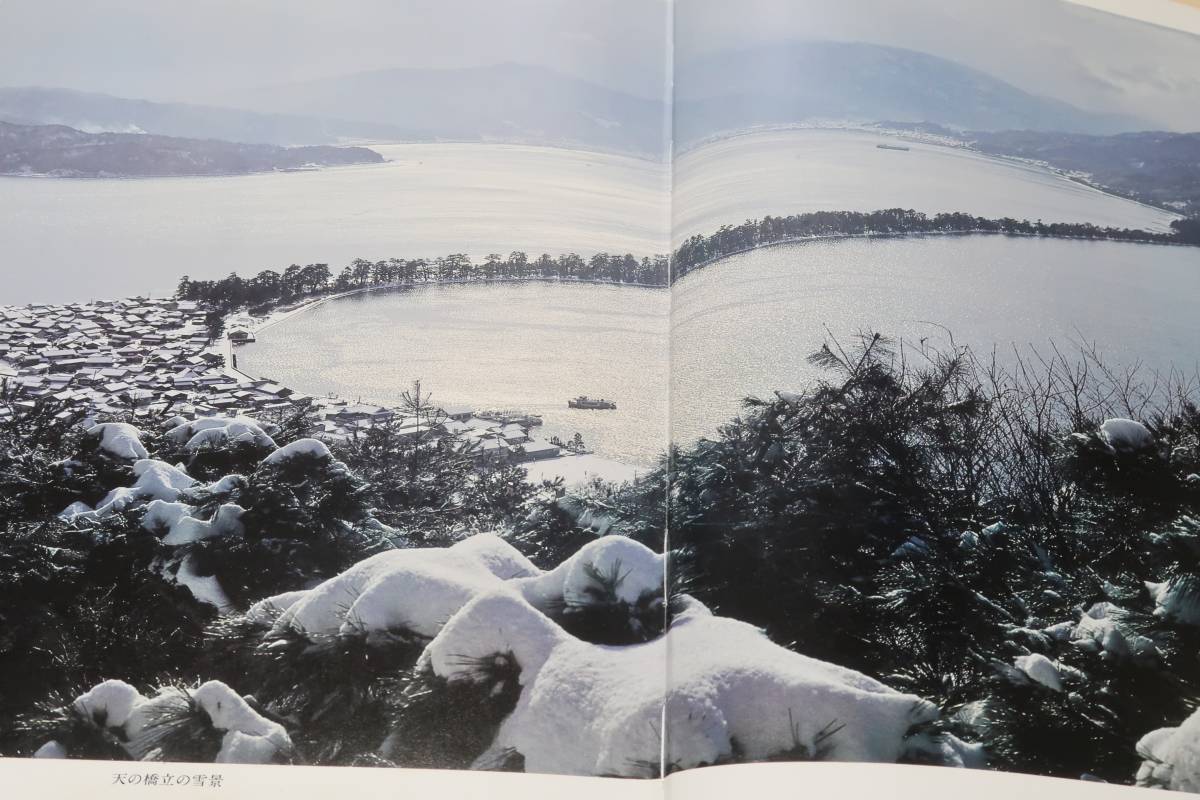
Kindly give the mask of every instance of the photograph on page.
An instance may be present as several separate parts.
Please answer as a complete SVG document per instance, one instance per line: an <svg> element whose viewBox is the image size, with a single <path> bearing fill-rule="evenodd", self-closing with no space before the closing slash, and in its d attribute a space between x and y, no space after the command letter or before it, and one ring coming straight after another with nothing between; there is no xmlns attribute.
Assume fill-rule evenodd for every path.
<svg viewBox="0 0 1200 800"><path fill-rule="evenodd" d="M571 0L154 3L0 0L0 779L68 761L88 762L115 792L164 786L250 792L248 765L291 765L296 786L330 786L319 766L677 780L660 791L712 792L689 769L762 764L763 788L883 780L879 765L939 767L903 773L937 797L989 772L1061 797L1145 788L1200 792L1200 5L1187 0L1087 1ZM439 778L383 770L369 785L420 788ZM835 766L871 763L850 780ZM463 777L462 797L486 786Z"/></svg>

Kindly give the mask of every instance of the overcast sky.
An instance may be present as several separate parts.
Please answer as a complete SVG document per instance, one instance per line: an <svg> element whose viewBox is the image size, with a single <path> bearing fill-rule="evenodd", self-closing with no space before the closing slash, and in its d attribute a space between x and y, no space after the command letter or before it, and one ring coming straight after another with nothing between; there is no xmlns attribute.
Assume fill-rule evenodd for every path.
<svg viewBox="0 0 1200 800"><path fill-rule="evenodd" d="M154 99L217 99L222 88L246 88L390 67L457 67L512 62L542 65L646 96L660 96L664 83L669 9L663 0L187 0L0 0L0 85L60 86Z"/></svg>
<svg viewBox="0 0 1200 800"><path fill-rule="evenodd" d="M667 55L667 0L237 0L0 0L0 85L63 86L133 97L219 102L221 91L397 66L455 67L512 61L542 65L648 97L660 92ZM1088 109L1133 113L1168 128L1200 130L1200 37L1054 0L852 0L679 0L675 7L676 45L680 57L789 39L818 38L874 42L921 50L970 65L1036 93L1048 95ZM1138 0L1142 7L1189 8L1169 0ZM1080 0L1104 5L1114 0Z"/></svg>
<svg viewBox="0 0 1200 800"><path fill-rule="evenodd" d="M1169 129L1200 131L1200 36L1055 0L906 0L902 4L892 0L737 0L737 13L732 13L730 0L679 0L675 21L677 57L688 58L704 52L800 38L825 38L878 43L920 50L972 66L1033 93L1050 96L1090 110L1131 113ZM1200 20L1200 9L1164 0L1122 0L1126 6L1139 5L1146 16L1166 21L1178 12Z"/></svg>

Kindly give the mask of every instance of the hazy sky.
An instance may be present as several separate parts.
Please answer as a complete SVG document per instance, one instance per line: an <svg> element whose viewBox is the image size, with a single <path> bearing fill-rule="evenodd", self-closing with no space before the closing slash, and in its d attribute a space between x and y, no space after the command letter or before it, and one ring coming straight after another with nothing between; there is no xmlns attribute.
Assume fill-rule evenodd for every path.
<svg viewBox="0 0 1200 800"><path fill-rule="evenodd" d="M668 9L664 0L286 0L0 0L0 85L63 86L127 96L189 100L199 98L218 100L222 88L243 88L392 67L459 67L511 61L545 66L647 96L660 96L664 81Z"/></svg>
<svg viewBox="0 0 1200 800"><path fill-rule="evenodd" d="M675 42L679 59L706 52L798 38L822 38L879 43L924 51L972 66L1033 93L1050 96L1090 110L1132 113L1169 129L1200 131L1200 36L1109 14L1076 4L1049 0L842 0L738 0L734 14L729 0L678 0ZM1163 17L1177 11L1200 18L1200 10L1165 0L1123 0L1125 6L1139 5L1145 10L1164 9Z"/></svg>
<svg viewBox="0 0 1200 800"><path fill-rule="evenodd" d="M134 97L220 102L221 91L397 66L454 67L512 61L542 65L647 97L660 93L667 55L667 0L172 0L0 0L0 85L64 86ZM1200 37L1054 0L754 0L676 0L676 49L684 59L707 51L799 38L825 38L882 43L922 50L973 66L1032 92L1056 97L1087 109L1133 113L1168 128L1200 130ZM1136 0L1147 13L1194 13L1200 12L1172 0ZM1117 0L1079 0L1110 6Z"/></svg>

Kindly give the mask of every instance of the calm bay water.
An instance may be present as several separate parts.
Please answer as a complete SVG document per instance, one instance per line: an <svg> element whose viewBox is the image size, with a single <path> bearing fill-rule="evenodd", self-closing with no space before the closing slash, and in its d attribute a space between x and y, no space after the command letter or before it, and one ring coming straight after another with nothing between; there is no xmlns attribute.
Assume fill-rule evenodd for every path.
<svg viewBox="0 0 1200 800"><path fill-rule="evenodd" d="M671 323L672 431L677 442L712 433L716 424L739 413L739 400L747 395L770 396L774 389L796 390L810 384L820 373L805 360L826 339L826 328L847 346L856 332L869 330L916 343L925 337L944 343L947 329L957 342L984 353L997 346L1002 357L1013 351L1011 345L1046 348L1051 341L1070 351L1072 343L1093 343L1113 365L1143 364L1148 369L1196 372L1200 351L1200 319L1195 310L1200 291L1200 250L1195 248L996 236L829 240L775 247L735 256L685 277L674 286Z"/></svg>
<svg viewBox="0 0 1200 800"><path fill-rule="evenodd" d="M628 252L643 255L666 252L673 206L674 240L767 213L792 213L824 209L868 211L896 205L927 211L957 211L1160 229L1170 222L1169 214L1100 193L1040 169L932 145L913 144L910 152L879 150L874 145L890 139L849 131L787 131L750 134L710 144L681 157L674 167L673 200L670 171L663 165L628 157L516 145L438 144L375 145L389 163L292 173L206 178L87 180L0 178L0 270L5 276L0 303L55 302L141 294L169 294L179 277L210 278L322 261L338 267L354 258L415 258L465 252L478 259L491 252Z"/></svg>
<svg viewBox="0 0 1200 800"><path fill-rule="evenodd" d="M256 343L239 347L239 366L252 374L268 376L313 394L335 393L345 398L395 405L416 378L433 394L433 402L482 409L512 409L544 416L539 435L569 438L577 431L602 456L651 467L667 441L668 322L670 294L664 289L533 282L434 286L349 296L319 306L263 330ZM567 400L581 394L614 400L618 409L597 411L567 409Z"/></svg>
<svg viewBox="0 0 1200 800"><path fill-rule="evenodd" d="M1196 370L1200 324L1193 305L1200 294L1200 251L1190 248L992 236L823 241L777 247L735 256L685 277L672 290L546 283L442 286L334 300L264 331L258 343L240 349L242 368L315 392L394 403L412 379L420 377L442 403L510 407L546 415L546 434L572 435L577 429L601 455L647 465L665 448L669 373L671 428L676 442L693 441L739 413L742 397L805 387L819 376L805 360L831 332L847 343L858 330L873 330L914 342L952 330L957 342L977 348L1092 342L1115 364ZM566 398L582 393L611 397L619 403L615 412L567 411Z"/></svg>
<svg viewBox="0 0 1200 800"><path fill-rule="evenodd" d="M979 156L951 148L914 144L909 152L878 150L874 144L896 140L849 131L811 130L750 134L714 143L686 154L676 161L673 196L668 167L639 159L550 148L473 144L376 145L389 163L305 172L226 177L110 180L0 178L0 272L4 277L0 303L57 302L171 292L179 277L213 278L322 261L338 267L354 258L429 257L464 251L477 259L491 252L631 252L639 256L666 252L673 222L675 240L754 216L826 209L866 211L897 206L930 212L960 210L981 214L1164 229L1171 215L1092 190L1041 169Z"/></svg>
<svg viewBox="0 0 1200 800"><path fill-rule="evenodd" d="M1165 230L1174 217L1166 212L1102 193L1039 167L979 155L962 149L908 142L909 152L878 149L877 143L899 144L895 138L843 130L789 130L747 134L711 143L675 159L672 238L676 243L691 235L711 233L724 224L737 224L748 218L826 210L870 211L898 207L931 213L961 211L980 216L1066 222L1089 222L1104 226Z"/></svg>
<svg viewBox="0 0 1200 800"><path fill-rule="evenodd" d="M73 301L172 292L179 277L222 278L233 270L245 275L298 263L327 262L337 269L354 258L429 257L464 252L478 259L492 252L632 252L640 257L667 251L669 176L665 165L626 157L549 148L471 144L374 145L389 163L303 172L203 178L85 180L0 177L0 304Z"/></svg>
<svg viewBox="0 0 1200 800"><path fill-rule="evenodd" d="M512 408L546 416L545 435L578 433L603 456L649 465L665 447L670 362L674 437L687 442L737 413L741 397L799 385L815 377L803 359L823 340L823 325L841 337L865 327L916 340L943 325L974 346L1072 339L1095 340L1114 360L1194 367L1199 329L1192 304L1200 292L1200 252L1194 249L993 237L829 241L774 248L737 256L683 279L673 290L541 283L445 286L359 296L331 302L271 328L241 354L242 367L305 391L393 404L417 377L445 404ZM1172 215L1089 189L1042 169L916 143L908 153L877 149L883 136L829 130L758 133L709 144L678 159L673 184L665 166L618 156L519 146L460 144L378 146L388 164L305 172L220 178L109 180L0 179L0 303L57 302L170 291L179 276L216 277L321 260L338 266L352 258L425 257L462 251L479 258L492 251L663 253L673 221L675 239L762 214L897 207L1164 229ZM565 400L578 394L609 396L620 405L616 412L571 412Z"/></svg>

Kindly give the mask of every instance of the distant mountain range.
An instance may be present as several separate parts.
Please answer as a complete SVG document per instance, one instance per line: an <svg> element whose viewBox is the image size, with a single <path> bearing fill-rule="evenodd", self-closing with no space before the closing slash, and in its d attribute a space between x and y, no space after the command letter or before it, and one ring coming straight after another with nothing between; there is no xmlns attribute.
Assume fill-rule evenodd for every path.
<svg viewBox="0 0 1200 800"><path fill-rule="evenodd" d="M241 174L274 170L292 170L306 167L380 162L384 159L378 153L363 147L308 146L289 148L266 144L241 144L208 139L203 140L128 133L88 133L60 125L24 126L0 122L0 175L47 175L63 177L131 177Z"/></svg>
<svg viewBox="0 0 1200 800"><path fill-rule="evenodd" d="M408 131L410 139L487 139L598 148L651 156L665 153L666 111L664 103L617 91L540 67L508 64L484 67L439 70L419 69L389 69L228 94L224 101L239 107L285 114L315 114L323 117L365 121Z"/></svg>
<svg viewBox="0 0 1200 800"><path fill-rule="evenodd" d="M273 114L221 107L131 99L65 89L32 87L0 88L0 121L28 125L64 125L85 132L143 133L182 137L283 145L332 144L345 140L379 139L399 140L405 132L388 126L323 119L317 116Z"/></svg>
<svg viewBox="0 0 1200 800"><path fill-rule="evenodd" d="M607 88L540 67L504 64L464 69L392 69L227 93L221 99L221 107L141 101L60 89L0 88L0 120L23 124L61 124L87 131L131 132L278 144L326 144L349 140L487 140L593 148L662 158L666 152L664 103ZM873 122L884 119L945 125L961 131L1031 130L1097 134L1146 129L1144 122L1127 116L1087 112L1060 101L1037 96L961 64L914 51L869 44L820 41L791 43L716 54L678 65L675 76L674 132L676 149L685 149L707 138L759 125L823 121Z"/></svg>
<svg viewBox="0 0 1200 800"><path fill-rule="evenodd" d="M782 124L817 120L871 122L883 119L931 123L971 130L1053 130L1102 134L1147 128L1146 124L1128 116L1088 113L1063 102L1034 95L964 65L920 52L871 44L820 41L795 43L722 53L679 65L675 72L674 134L677 148L686 148L714 135L757 125Z"/></svg>
<svg viewBox="0 0 1200 800"><path fill-rule="evenodd" d="M491 67L450 70L399 69L355 74L315 81L226 94L221 107L127 99L63 89L0 88L0 121L22 124L61 124L82 130L142 133L279 144L324 144L358 140L396 141L485 140L594 148L659 158L665 151L666 111L663 103L626 94L540 68L508 64Z"/></svg>

